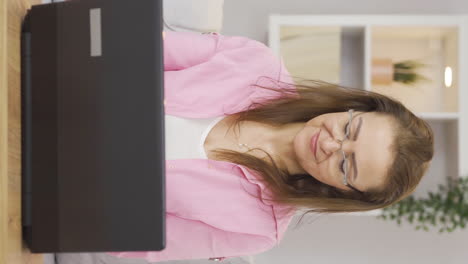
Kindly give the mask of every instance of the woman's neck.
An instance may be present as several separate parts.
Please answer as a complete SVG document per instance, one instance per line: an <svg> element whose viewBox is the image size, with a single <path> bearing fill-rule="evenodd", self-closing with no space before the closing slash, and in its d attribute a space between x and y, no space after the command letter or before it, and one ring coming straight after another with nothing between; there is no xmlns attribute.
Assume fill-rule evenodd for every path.
<svg viewBox="0 0 468 264"><path fill-rule="evenodd" d="M247 145L249 149L260 148L270 154L277 165L282 169L286 169L289 173L294 174L306 173L297 161L296 154L294 148L294 139L297 134L305 125L305 123L294 123L278 126L273 126L251 121L241 121L240 134L238 139L238 143L245 144Z"/></svg>

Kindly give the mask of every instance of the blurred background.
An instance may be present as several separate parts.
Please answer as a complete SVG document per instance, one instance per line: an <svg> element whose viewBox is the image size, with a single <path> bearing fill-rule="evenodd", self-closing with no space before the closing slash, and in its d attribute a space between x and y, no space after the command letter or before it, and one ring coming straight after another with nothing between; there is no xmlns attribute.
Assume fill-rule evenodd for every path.
<svg viewBox="0 0 468 264"><path fill-rule="evenodd" d="M423 15L430 14L464 14L468 13L468 1L462 0L413 0L409 1L403 0L394 0L390 1L380 0L354 0L352 1L340 0L235 0L224 0L224 12L223 25L221 32L227 35L242 35L262 42L267 43L268 39L268 18L270 14L313 14L317 15L334 14L417 14Z"/></svg>

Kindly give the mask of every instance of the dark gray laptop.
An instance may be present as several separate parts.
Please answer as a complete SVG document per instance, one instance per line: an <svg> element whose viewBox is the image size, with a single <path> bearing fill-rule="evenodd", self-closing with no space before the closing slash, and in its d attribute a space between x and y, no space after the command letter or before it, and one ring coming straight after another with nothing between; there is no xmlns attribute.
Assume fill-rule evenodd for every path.
<svg viewBox="0 0 468 264"><path fill-rule="evenodd" d="M163 66L162 23L162 0L74 0L33 6L24 19L22 38L22 107L23 237L33 253L69 252L146 251L159 251L165 248L165 159Z"/></svg>

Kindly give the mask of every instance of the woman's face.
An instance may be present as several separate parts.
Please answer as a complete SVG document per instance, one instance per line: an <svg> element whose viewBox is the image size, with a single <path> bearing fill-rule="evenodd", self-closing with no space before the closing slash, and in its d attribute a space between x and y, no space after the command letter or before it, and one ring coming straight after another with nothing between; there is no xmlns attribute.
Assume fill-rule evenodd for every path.
<svg viewBox="0 0 468 264"><path fill-rule="evenodd" d="M358 190L365 191L371 188L382 188L385 181L385 176L393 160L393 155L390 150L393 141L395 130L394 119L389 116L374 112L354 112L352 121L349 125L349 137L341 145L339 141L345 137L346 126L349 122L349 112L344 112L324 114L310 120L305 124L304 128L297 133L294 139L294 149L299 163L304 170L318 180L326 184L345 190L353 190L343 183L343 150L348 158L348 183Z"/></svg>

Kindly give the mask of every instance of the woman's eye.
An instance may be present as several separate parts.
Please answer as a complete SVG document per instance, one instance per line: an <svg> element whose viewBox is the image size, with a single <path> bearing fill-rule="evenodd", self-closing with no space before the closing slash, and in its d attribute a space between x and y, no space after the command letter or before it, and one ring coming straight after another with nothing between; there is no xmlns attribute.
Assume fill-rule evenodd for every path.
<svg viewBox="0 0 468 264"><path fill-rule="evenodd" d="M347 122L344 128L344 134L346 135L348 127L349 127L349 122Z"/></svg>
<svg viewBox="0 0 468 264"><path fill-rule="evenodd" d="M338 167L340 167L340 171L344 174L345 173L344 169L344 165L345 161L344 159L340 162L340 166Z"/></svg>

